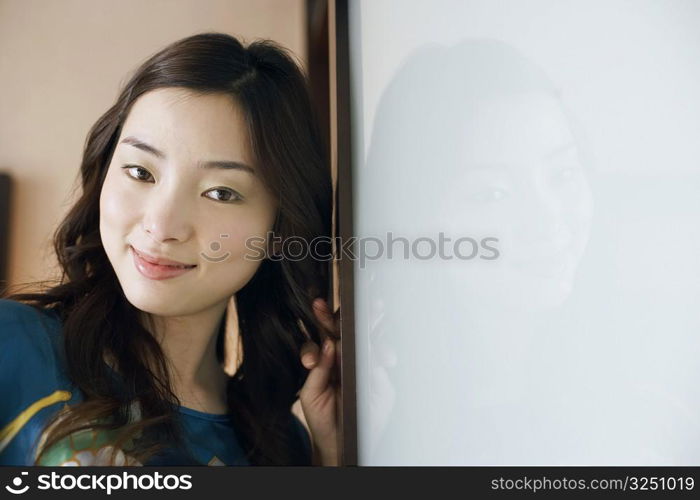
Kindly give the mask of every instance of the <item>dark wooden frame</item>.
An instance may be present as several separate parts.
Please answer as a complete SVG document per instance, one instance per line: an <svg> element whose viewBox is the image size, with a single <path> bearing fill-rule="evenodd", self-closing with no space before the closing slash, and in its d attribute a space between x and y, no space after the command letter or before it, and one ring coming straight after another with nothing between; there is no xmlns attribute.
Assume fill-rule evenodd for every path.
<svg viewBox="0 0 700 500"><path fill-rule="evenodd" d="M353 235L352 200L352 181L349 44L348 0L307 0L307 36L309 79L315 105L321 119L321 129L328 141L330 155L328 164L338 166L333 176L336 181L334 197L335 203L334 226L336 235L346 242ZM340 323L341 343L339 368L341 387L339 414L340 427L338 448L340 466L358 466L355 366L356 362L355 347L353 261L344 258L335 261L338 279L337 288L340 306ZM335 120L335 137L332 136L331 120ZM334 152L331 146L334 142L336 147ZM332 108L335 103L335 113L331 112ZM332 71L335 77L331 79Z"/></svg>
<svg viewBox="0 0 700 500"><path fill-rule="evenodd" d="M335 55L336 87L335 92L337 116L337 210L338 234L342 241L347 241L354 235L352 196L352 156L350 100L350 74L348 4L347 0L335 0ZM357 448L356 383L355 372L356 361L355 350L354 293L353 271L354 262L348 259L341 259L339 263L341 318L342 350L342 361L341 365L343 389L342 394L342 432L343 444L341 460L343 465L358 465Z"/></svg>

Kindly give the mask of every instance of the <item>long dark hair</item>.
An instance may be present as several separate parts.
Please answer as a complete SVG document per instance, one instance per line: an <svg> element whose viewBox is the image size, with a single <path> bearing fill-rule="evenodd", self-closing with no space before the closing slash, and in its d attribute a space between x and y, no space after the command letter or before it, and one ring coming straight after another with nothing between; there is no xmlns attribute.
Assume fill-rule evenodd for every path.
<svg viewBox="0 0 700 500"><path fill-rule="evenodd" d="M134 436L140 436L129 455L143 462L168 446L182 445L182 434L175 417L178 400L172 391L164 354L148 326L141 323L142 313L127 301L102 245L99 230L99 201L101 189L122 127L135 100L149 91L173 86L202 94L226 94L242 108L248 128L251 152L262 181L278 201L278 211L273 230L276 236L311 239L330 235L331 186L329 165L302 71L286 50L270 40L257 41L245 46L229 34L203 33L175 42L146 60L134 73L111 108L92 126L85 144L81 168L82 194L55 232L54 247L62 273L59 283L47 290L13 294L9 298L57 312L62 321L69 379L84 393L84 401L70 408L57 425L58 415L49 423L43 450L81 429L102 428L118 433L117 443L132 443ZM313 298L325 294L328 277L324 262L310 258L302 260L264 260L251 280L236 295L243 360L227 386L227 403L249 463L261 465L306 464L301 441L294 436L290 409L307 375L299 360L299 348L309 338L319 343L321 326L316 321L311 305ZM112 356L121 376L119 391L103 356ZM141 418L133 419L133 403L138 403ZM217 344L220 357L223 338L223 321Z"/></svg>

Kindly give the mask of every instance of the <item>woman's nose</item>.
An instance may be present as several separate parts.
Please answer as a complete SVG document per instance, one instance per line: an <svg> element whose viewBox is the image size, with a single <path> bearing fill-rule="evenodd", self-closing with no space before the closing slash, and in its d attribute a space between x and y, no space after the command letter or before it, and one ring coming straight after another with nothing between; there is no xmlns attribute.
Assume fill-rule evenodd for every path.
<svg viewBox="0 0 700 500"><path fill-rule="evenodd" d="M516 216L517 222L515 226L521 243L531 247L558 247L567 245L571 235L564 208L558 198L545 190L537 189L531 189L521 195L522 201Z"/></svg>
<svg viewBox="0 0 700 500"><path fill-rule="evenodd" d="M184 242L191 237L193 230L191 211L183 200L162 190L154 194L149 199L144 210L142 221L142 230L158 243L169 241L175 241Z"/></svg>

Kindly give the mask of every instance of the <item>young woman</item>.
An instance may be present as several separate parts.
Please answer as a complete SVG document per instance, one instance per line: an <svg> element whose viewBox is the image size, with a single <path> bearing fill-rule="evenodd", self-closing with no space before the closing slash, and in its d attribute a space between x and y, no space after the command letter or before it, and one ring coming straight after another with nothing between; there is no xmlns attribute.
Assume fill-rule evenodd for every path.
<svg viewBox="0 0 700 500"><path fill-rule="evenodd" d="M272 42L255 42L246 47L229 35L208 32L175 42L140 65L113 105L93 126L87 138L81 168L82 193L55 233L54 246L63 275L59 284L40 293L14 294L0 301L0 464L58 465L143 464L275 465L336 464L335 322L322 296L327 288L326 262L311 257L287 259L270 242L270 234L281 240L292 236L308 241L330 235L331 183L323 146L313 115L304 76L286 51ZM222 367L227 306L235 296L242 359L233 377ZM312 436L290 410L299 397Z"/></svg>

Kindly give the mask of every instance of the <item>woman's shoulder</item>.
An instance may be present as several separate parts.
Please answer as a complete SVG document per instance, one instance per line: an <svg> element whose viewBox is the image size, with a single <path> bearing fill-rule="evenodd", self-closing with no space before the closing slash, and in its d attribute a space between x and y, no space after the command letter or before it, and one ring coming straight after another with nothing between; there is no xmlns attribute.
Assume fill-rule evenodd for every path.
<svg viewBox="0 0 700 500"><path fill-rule="evenodd" d="M0 465L17 465L30 463L32 446L47 418L63 404L70 401L75 392L66 375L65 364L62 357L61 322L57 314L50 310L44 310L12 300L0 299L0 435L5 437L0 444Z"/></svg>
<svg viewBox="0 0 700 500"><path fill-rule="evenodd" d="M35 307L25 303L9 299L0 299L0 325L31 325L44 319L48 319L54 322L58 321L58 316L53 310L43 308Z"/></svg>
<svg viewBox="0 0 700 500"><path fill-rule="evenodd" d="M51 359L55 356L58 348L61 326L60 319L54 311L47 309L42 309L23 303L6 299L0 299L0 359L9 364L13 359L17 362L22 362L26 356L35 356Z"/></svg>
<svg viewBox="0 0 700 500"><path fill-rule="evenodd" d="M25 390L30 386L38 389L57 382L64 383L64 361L61 337L62 326L58 314L50 310L36 308L30 305L7 299L0 299L0 384L3 388L1 392L4 398L8 391ZM12 384L6 383L11 380L15 382Z"/></svg>

